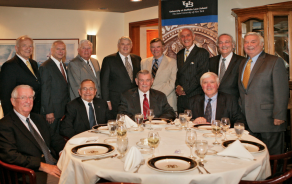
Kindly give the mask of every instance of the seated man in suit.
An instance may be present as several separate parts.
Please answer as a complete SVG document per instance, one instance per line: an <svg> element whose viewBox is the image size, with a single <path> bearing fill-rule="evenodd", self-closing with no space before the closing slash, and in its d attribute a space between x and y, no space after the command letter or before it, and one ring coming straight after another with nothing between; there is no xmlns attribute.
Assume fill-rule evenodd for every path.
<svg viewBox="0 0 292 184"><path fill-rule="evenodd" d="M190 108L192 111L193 118L196 120L192 121L197 124L211 123L212 120L221 120L222 117L226 117L230 119L231 127L233 127L234 123L237 122L245 123L245 119L242 113L238 104L237 99L235 96L221 92L218 92L219 84L219 78L215 73L211 72L206 72L208 73L203 74L200 79L200 83L204 92L204 95L197 95L191 98L190 99Z"/></svg>
<svg viewBox="0 0 292 184"><path fill-rule="evenodd" d="M27 85L20 85L15 87L11 95L11 102L13 106L13 110L0 120L0 159L7 163L35 170L37 178L37 183L43 184L46 183L48 173L48 180L54 180L58 182L61 172L56 165L59 153L63 148L65 144L64 140L60 135L56 134L49 130L50 128L43 116L31 112L35 93L31 87Z"/></svg>
<svg viewBox="0 0 292 184"><path fill-rule="evenodd" d="M134 119L135 114L139 113L143 113L146 120L146 114L148 109L153 109L156 118L160 118L173 119L175 118L175 113L173 109L167 101L166 95L158 90L150 89L153 83L153 79L152 76L148 70L142 70L137 73L135 80L139 88L134 88L122 93L121 97L121 101L118 109L118 113L124 114L129 116L130 118Z"/></svg>
<svg viewBox="0 0 292 184"><path fill-rule="evenodd" d="M63 121L60 122L60 134L69 138L73 137L75 135L90 129L95 125L103 124L107 123L108 115L108 107L106 101L95 97L97 90L94 82L90 79L86 79L81 82L80 87L78 91L81 96L77 98L68 103L66 107L65 117Z"/></svg>

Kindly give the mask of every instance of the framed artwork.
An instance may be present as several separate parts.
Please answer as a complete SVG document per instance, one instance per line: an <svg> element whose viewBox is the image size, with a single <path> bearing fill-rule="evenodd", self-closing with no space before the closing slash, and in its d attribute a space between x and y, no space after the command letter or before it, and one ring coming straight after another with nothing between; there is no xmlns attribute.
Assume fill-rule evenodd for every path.
<svg viewBox="0 0 292 184"><path fill-rule="evenodd" d="M2 64L13 57L14 57L15 53L15 49L16 39L0 39L0 66L1 68Z"/></svg>

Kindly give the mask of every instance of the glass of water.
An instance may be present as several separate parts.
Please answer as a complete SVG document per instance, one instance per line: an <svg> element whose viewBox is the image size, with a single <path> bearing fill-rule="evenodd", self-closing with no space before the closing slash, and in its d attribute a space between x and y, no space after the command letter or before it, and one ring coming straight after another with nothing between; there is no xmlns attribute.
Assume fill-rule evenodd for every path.
<svg viewBox="0 0 292 184"><path fill-rule="evenodd" d="M160 138L158 132L152 131L151 130L148 134L148 145L152 150L152 158L155 157L155 148L157 148L159 144Z"/></svg>
<svg viewBox="0 0 292 184"><path fill-rule="evenodd" d="M149 128L147 129L152 130L154 129L151 127L152 118L153 119L155 115L154 114L154 110L152 109L148 109L147 112L147 117L149 121Z"/></svg>
<svg viewBox="0 0 292 184"><path fill-rule="evenodd" d="M142 126L144 115L140 113L136 114L135 115L135 120L140 130L141 128L142 130Z"/></svg>
<svg viewBox="0 0 292 184"><path fill-rule="evenodd" d="M108 120L107 126L108 126L109 131L110 135L108 136L112 137L116 135L115 134L117 126L116 120Z"/></svg>
<svg viewBox="0 0 292 184"><path fill-rule="evenodd" d="M202 162L206 163L206 160L205 162L204 158L208 150L208 142L205 140L197 140L196 143L196 153L199 158L199 161Z"/></svg>
<svg viewBox="0 0 292 184"><path fill-rule="evenodd" d="M217 141L217 136L221 131L221 127L220 125L221 121L219 120L212 120L211 125L212 129L212 133L215 134L215 142L213 142L213 145L217 145L221 144Z"/></svg>
<svg viewBox="0 0 292 184"><path fill-rule="evenodd" d="M193 155L193 149L195 142L197 138L197 135L195 130L193 129L187 129L186 132L186 136L185 141L188 147L190 147L190 158L192 159L196 158Z"/></svg>
<svg viewBox="0 0 292 184"><path fill-rule="evenodd" d="M120 154L121 155L117 157L120 159L122 159L125 155L126 152L128 148L128 138L126 137L118 137L117 140L117 149Z"/></svg>
<svg viewBox="0 0 292 184"><path fill-rule="evenodd" d="M244 123L235 123L234 126L235 132L238 139L239 140L240 140L242 136L245 129Z"/></svg>
<svg viewBox="0 0 292 184"><path fill-rule="evenodd" d="M124 124L125 119L125 115L123 114L117 114L116 121L119 122L123 122Z"/></svg>
<svg viewBox="0 0 292 184"><path fill-rule="evenodd" d="M222 141L226 141L227 139L226 138L226 134L230 127L230 119L228 118L223 117L222 119L221 117L221 124L220 125L222 129L222 131L224 134L224 139L223 137Z"/></svg>
<svg viewBox="0 0 292 184"><path fill-rule="evenodd" d="M187 114L183 113L180 113L179 116L179 120L181 124L182 128L186 128L187 118Z"/></svg>

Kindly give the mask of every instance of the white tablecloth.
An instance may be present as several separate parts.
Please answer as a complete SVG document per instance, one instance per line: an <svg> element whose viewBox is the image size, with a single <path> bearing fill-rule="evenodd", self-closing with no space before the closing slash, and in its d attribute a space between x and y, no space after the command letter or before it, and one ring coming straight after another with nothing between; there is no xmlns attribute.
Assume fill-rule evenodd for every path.
<svg viewBox="0 0 292 184"><path fill-rule="evenodd" d="M67 143L57 165L63 171L60 180L60 184L94 184L101 177L111 181L126 182L149 184L179 184L185 184L189 183L194 184L233 184L238 183L241 179L248 180L262 180L271 175L270 168L268 151L253 154L257 161L250 161L234 158L208 155L204 158L208 161L205 165L206 169L213 174L199 174L198 170L196 169L192 171L181 173L165 173L156 171L149 168L146 164L141 167L138 173L126 172L124 170L124 163L119 158L112 158L95 161L80 162L84 158L72 155L70 150L77 145ZM183 152L182 156L188 157L190 153L189 149L185 143L185 130L177 132L170 132L163 129L164 130L158 132L162 140L156 150L156 156L167 155L178 155L173 153L179 149ZM129 141L129 148L135 145L142 138L147 138L149 130L144 129L144 132L135 133L131 132L127 133ZM215 150L220 151L224 149L221 145L213 146L214 138L204 138L202 133L207 133L208 131L197 130L197 139L203 139L208 140L208 144ZM109 138L106 134L96 134L88 132L84 132L75 136L76 137L99 137L98 142L103 143L104 139ZM250 135L243 135L242 139L263 143ZM227 139L236 139L235 135L228 135ZM151 154L145 154L146 163ZM205 172L201 167L201 171ZM117 144L111 144L115 146ZM221 143L221 138L219 139Z"/></svg>

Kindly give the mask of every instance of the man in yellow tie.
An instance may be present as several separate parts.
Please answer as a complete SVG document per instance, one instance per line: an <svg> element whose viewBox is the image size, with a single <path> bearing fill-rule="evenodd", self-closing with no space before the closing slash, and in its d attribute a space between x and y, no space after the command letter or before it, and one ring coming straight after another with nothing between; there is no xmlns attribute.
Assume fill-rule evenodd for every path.
<svg viewBox="0 0 292 184"><path fill-rule="evenodd" d="M4 116L8 114L13 108L10 99L12 90L18 85L24 84L32 87L35 92L35 97L32 112L38 113L40 112L41 92L40 75L39 75L37 62L31 59L30 58L33 52L33 40L26 35L17 38L15 49L17 54L12 58L4 63L1 68L0 77L0 97L1 103L3 108Z"/></svg>
<svg viewBox="0 0 292 184"><path fill-rule="evenodd" d="M289 95L288 78L287 72L284 65L284 61L279 57L268 54L263 51L264 43L263 37L257 33L249 32L244 36L244 50L249 57L241 63L239 67L239 75L238 84L240 95L240 102L242 110L246 118L247 124L247 130L254 136L261 140L267 145L270 155L281 154L284 150L284 133L287 125L286 118L288 99Z"/></svg>

